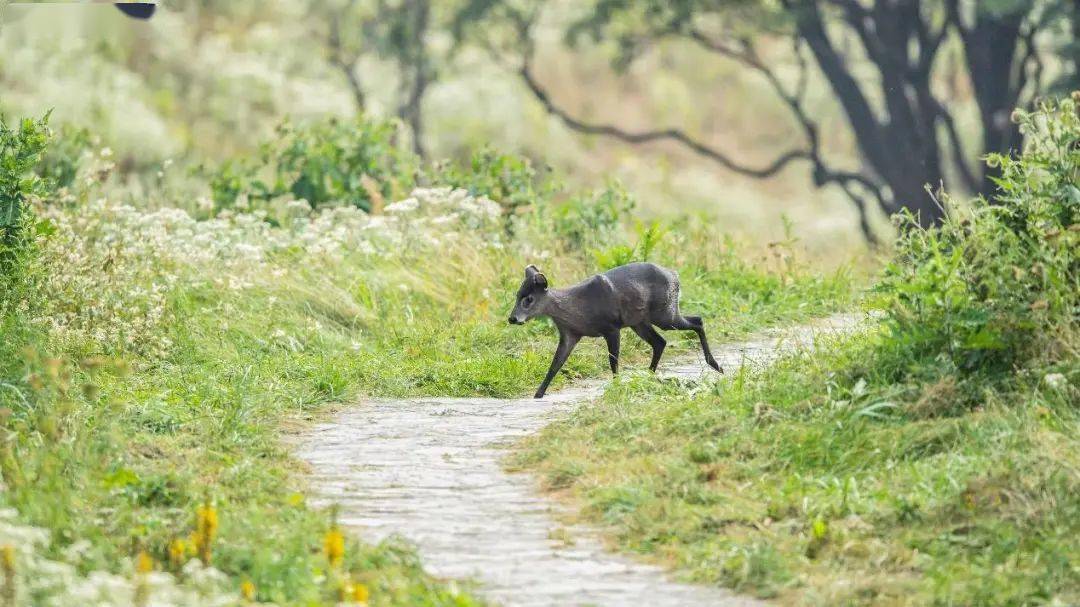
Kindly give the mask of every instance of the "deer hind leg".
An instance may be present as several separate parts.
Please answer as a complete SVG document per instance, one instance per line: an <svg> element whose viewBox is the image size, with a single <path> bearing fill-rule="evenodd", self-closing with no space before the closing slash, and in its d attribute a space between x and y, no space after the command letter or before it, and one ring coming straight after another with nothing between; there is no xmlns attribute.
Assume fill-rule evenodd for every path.
<svg viewBox="0 0 1080 607"><path fill-rule="evenodd" d="M722 374L723 370L719 365L713 356L709 347L703 324L701 317L695 316L687 316L677 315L671 322L666 325L662 324L657 325L664 329L686 330L693 331L698 335L704 355L707 364Z"/></svg>
<svg viewBox="0 0 1080 607"><path fill-rule="evenodd" d="M642 339L652 347L652 359L650 365L649 370L655 372L666 345L666 340L648 323L632 326L632 330Z"/></svg>

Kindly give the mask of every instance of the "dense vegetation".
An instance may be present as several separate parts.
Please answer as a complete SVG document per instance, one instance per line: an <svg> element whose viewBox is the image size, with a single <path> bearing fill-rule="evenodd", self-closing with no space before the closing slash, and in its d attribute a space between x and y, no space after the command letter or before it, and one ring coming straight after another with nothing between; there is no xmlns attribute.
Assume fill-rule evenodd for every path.
<svg viewBox="0 0 1080 607"><path fill-rule="evenodd" d="M603 399L530 441L520 463L543 471L550 486L583 501L589 518L604 524L623 547L674 564L696 580L722 584L794 604L1073 604L1080 601L1080 580L1075 560L1080 551L1080 366L1077 361L1080 308L1080 94L1015 117L1029 142L1019 157L993 156L988 160L1002 171L995 197L962 206L942 201L951 212L940 229L907 229L876 287L875 304L884 315L855 337L823 339L814 351L792 355L771 368L745 371L717 386L689 393L681 386L633 375L611 387Z"/></svg>
<svg viewBox="0 0 1080 607"><path fill-rule="evenodd" d="M0 545L5 551L3 592L19 601L58 605L97 599L115 604L173 603L232 604L244 597L281 604L316 604L367 595L373 604L473 604L467 592L424 576L413 552L397 545L368 546L342 538L329 513L310 508L281 438L288 423L360 394L519 395L533 388L549 362L552 333L542 322L514 331L504 320L526 260L542 264L555 284L569 282L606 265L647 256L682 268L687 305L708 315L716 340L765 325L824 314L847 303L852 288L846 272L820 278L792 262L789 244L778 244L772 269L743 262L736 247L693 218L669 225L628 226L634 199L615 183L594 192L571 192L521 158L481 149L469 162L426 164L394 144L393 126L361 120L285 126L256 153L213 166L181 168L192 182L142 198L140 187L114 180L115 158L84 132L64 128L51 134L43 121L4 130L3 203L18 210L6 233L4 284L0 349L1 501ZM569 377L603 372L599 348L583 349L568 365ZM208 187L191 202L204 175Z"/></svg>

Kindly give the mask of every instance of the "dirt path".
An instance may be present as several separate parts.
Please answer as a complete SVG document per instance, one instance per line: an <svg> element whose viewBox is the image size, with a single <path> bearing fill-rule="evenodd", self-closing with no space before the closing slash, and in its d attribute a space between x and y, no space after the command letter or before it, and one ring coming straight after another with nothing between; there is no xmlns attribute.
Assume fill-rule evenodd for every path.
<svg viewBox="0 0 1080 607"><path fill-rule="evenodd" d="M311 465L315 498L320 504L339 503L341 522L373 542L397 533L417 546L428 570L439 577L476 579L485 598L506 605L621 605L646 604L654 606L753 605L757 602L720 589L673 582L661 569L605 550L592 529L575 526L567 529L571 541L566 543L558 521L563 507L540 496L532 476L506 473L500 464L508 444L539 429L583 402L602 394L602 381L570 387L543 399L434 398L369 401L345 411L302 436L299 455ZM745 342L721 345L713 353L729 375L743 364L763 365L797 344L810 345L815 332L846 330L858 322L857 316L838 316L803 327L766 333ZM696 379L708 372L698 352L697 361L670 359L659 368L664 376Z"/></svg>

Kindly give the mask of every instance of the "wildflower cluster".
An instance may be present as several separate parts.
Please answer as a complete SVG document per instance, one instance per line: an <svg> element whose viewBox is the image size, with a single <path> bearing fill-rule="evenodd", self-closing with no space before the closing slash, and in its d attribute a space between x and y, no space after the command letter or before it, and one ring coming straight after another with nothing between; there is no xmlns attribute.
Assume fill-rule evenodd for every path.
<svg viewBox="0 0 1080 607"><path fill-rule="evenodd" d="M45 276L32 312L27 302L24 311L62 343L90 344L104 352L124 351L152 357L165 356L172 344L165 327L169 321L168 298L177 285L210 286L239 292L279 273L274 255L302 256L306 264L334 264L351 255L391 257L422 251L464 238L489 246L500 246L499 206L491 200L469 196L464 190L416 189L410 198L388 205L386 215L370 215L352 206L329 207L313 212L304 200L284 202L277 217L270 218L270 210L258 209L243 213L226 210L209 220L199 220L188 212L174 207L145 212L129 205L99 199L74 208L55 207L41 210L52 229L40 242Z"/></svg>
<svg viewBox="0 0 1080 607"><path fill-rule="evenodd" d="M24 605L33 598L35 605L66 607L73 605L124 606L151 604L163 607L195 605L226 607L237 604L237 593L232 589L226 575L193 559L185 565L179 577L155 570L153 559L143 551L131 561L128 574L116 574L100 571L80 574L75 564L48 559L42 555L50 541L50 534L43 529L19 524L16 520L16 511L0 508L0 605Z"/></svg>
<svg viewBox="0 0 1080 607"><path fill-rule="evenodd" d="M445 188L418 188L413 191L411 196L386 207L386 213L391 216L403 219L415 230L428 231L428 242L437 245L441 242L440 233L445 238L454 238L463 231L476 231L497 238L502 210L498 204L488 198L470 196L466 190Z"/></svg>

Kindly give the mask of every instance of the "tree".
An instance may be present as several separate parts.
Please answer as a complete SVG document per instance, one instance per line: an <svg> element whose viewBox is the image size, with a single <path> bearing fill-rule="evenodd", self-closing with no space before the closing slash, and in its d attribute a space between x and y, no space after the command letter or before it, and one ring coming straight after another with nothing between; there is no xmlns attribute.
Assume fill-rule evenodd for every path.
<svg viewBox="0 0 1080 607"><path fill-rule="evenodd" d="M359 72L360 59L369 54L395 63L399 77L399 87L396 114L409 128L412 135L412 147L419 156L425 156L424 146L423 99L429 86L437 77L434 60L427 40L432 18L431 0L377 0L373 2L363 2L359 0L324 0L314 5L325 27L326 48L329 62L344 75L360 113L368 110L368 95Z"/></svg>
<svg viewBox="0 0 1080 607"><path fill-rule="evenodd" d="M967 191L990 194L995 174L966 151L947 99L933 86L943 48L952 40L963 44L963 69L971 82L981 124L978 156L1018 148L1021 133L1009 117L1015 107L1029 105L1046 87L1045 60L1051 46L1075 43L1080 2L1001 0L995 2L898 0L782 0L778 3L707 0L592 0L582 16L568 27L565 38L571 47L589 40L614 39L619 50L613 65L622 70L661 40L676 38L691 41L720 61L733 61L762 77L789 112L803 142L761 166L748 166L733 156L679 128L633 131L576 117L553 97L534 72L534 28L545 3L518 4L499 0L471 0L461 14L459 32L485 20L508 24L520 59L517 69L528 89L546 110L576 131L607 136L635 144L669 140L739 174L760 178L771 177L793 163L808 163L815 186L838 186L857 207L862 231L871 244L877 241L867 218L871 205L890 215L906 208L925 226L939 222L944 212L925 188L944 185L950 166ZM839 170L822 155L819 124L805 107L807 80L818 75L826 81L844 113L865 166L858 170ZM759 50L764 40L787 39L799 76L787 83ZM871 65L878 78L858 78L854 67Z"/></svg>

